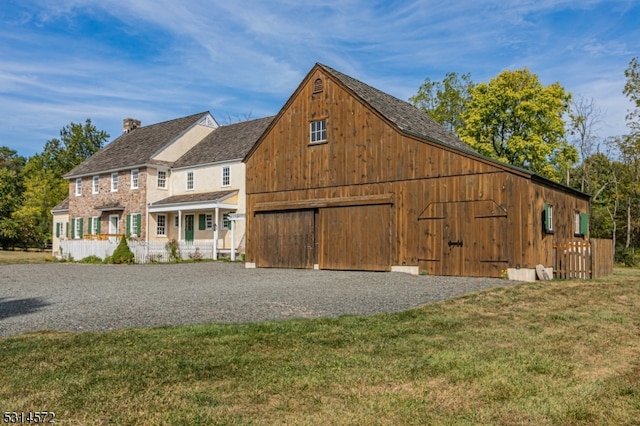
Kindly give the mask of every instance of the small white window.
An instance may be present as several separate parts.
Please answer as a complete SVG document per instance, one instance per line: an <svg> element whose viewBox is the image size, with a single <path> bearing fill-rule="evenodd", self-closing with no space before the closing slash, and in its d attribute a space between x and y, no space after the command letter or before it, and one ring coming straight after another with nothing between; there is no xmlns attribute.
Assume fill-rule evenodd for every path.
<svg viewBox="0 0 640 426"><path fill-rule="evenodd" d="M157 215L156 231L156 235L159 236L166 236L166 216L161 214Z"/></svg>
<svg viewBox="0 0 640 426"><path fill-rule="evenodd" d="M117 192L118 190L118 174L119 173L115 172L111 174L111 192Z"/></svg>
<svg viewBox="0 0 640 426"><path fill-rule="evenodd" d="M205 217L205 226L207 230L209 230L213 229L213 214L206 214Z"/></svg>
<svg viewBox="0 0 640 426"><path fill-rule="evenodd" d="M131 171L131 189L138 189L139 187L139 173L138 169L134 169L132 170Z"/></svg>
<svg viewBox="0 0 640 426"><path fill-rule="evenodd" d="M191 172L187 172L187 176L186 189L189 190L193 190L194 188L194 172L190 171Z"/></svg>
<svg viewBox="0 0 640 426"><path fill-rule="evenodd" d="M227 166L222 168L222 186L229 186L230 184L230 167Z"/></svg>
<svg viewBox="0 0 640 426"><path fill-rule="evenodd" d="M100 233L100 216L94 216L93 218L92 216L91 226L91 230L89 230L91 234L96 235Z"/></svg>
<svg viewBox="0 0 640 426"><path fill-rule="evenodd" d="M553 205L546 203L545 202L544 211L544 228L545 232L550 234L554 233L553 216Z"/></svg>
<svg viewBox="0 0 640 426"><path fill-rule="evenodd" d="M575 211L574 214L574 235L579 236L577 235L581 235L580 218L580 213L579 211Z"/></svg>
<svg viewBox="0 0 640 426"><path fill-rule="evenodd" d="M138 222L139 214L131 214L130 216L130 220L129 225L130 223L129 232L130 236L135 237L139 237L139 224Z"/></svg>
<svg viewBox="0 0 640 426"><path fill-rule="evenodd" d="M326 141L326 120L320 120L318 121L314 121L310 123L310 143L318 143Z"/></svg>
<svg viewBox="0 0 640 426"><path fill-rule="evenodd" d="M229 215L229 213L224 213L223 216L222 230L229 230L231 227L231 221Z"/></svg>
<svg viewBox="0 0 640 426"><path fill-rule="evenodd" d="M157 188L160 189L166 189L167 187L167 172L165 171L158 171L157 174Z"/></svg>
<svg viewBox="0 0 640 426"><path fill-rule="evenodd" d="M179 226L180 219L178 215L177 214L174 218L174 227L176 228L180 227Z"/></svg>
<svg viewBox="0 0 640 426"><path fill-rule="evenodd" d="M99 192L99 176L93 176L92 181L92 193L94 194L98 194Z"/></svg>
<svg viewBox="0 0 640 426"><path fill-rule="evenodd" d="M82 219L78 218L75 221L75 231L74 235L76 239L78 239L82 238L82 227L83 223Z"/></svg>
<svg viewBox="0 0 640 426"><path fill-rule="evenodd" d="M82 194L82 178L77 178L76 180L75 191L75 195L77 196L81 196Z"/></svg>

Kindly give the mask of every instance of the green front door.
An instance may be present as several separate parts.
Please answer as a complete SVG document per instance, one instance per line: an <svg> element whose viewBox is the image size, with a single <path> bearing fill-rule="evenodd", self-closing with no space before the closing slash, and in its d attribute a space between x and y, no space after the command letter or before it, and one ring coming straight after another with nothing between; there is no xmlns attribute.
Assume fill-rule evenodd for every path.
<svg viewBox="0 0 640 426"><path fill-rule="evenodd" d="M190 242L194 240L194 215L185 215L185 241L189 241Z"/></svg>

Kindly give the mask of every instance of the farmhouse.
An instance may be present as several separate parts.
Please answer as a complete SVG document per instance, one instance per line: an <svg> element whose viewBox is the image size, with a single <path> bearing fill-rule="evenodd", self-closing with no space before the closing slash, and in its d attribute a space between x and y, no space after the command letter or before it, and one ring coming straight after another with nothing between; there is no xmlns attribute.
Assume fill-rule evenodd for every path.
<svg viewBox="0 0 640 426"><path fill-rule="evenodd" d="M61 240L97 240L114 242L122 235L145 242L158 242L162 248L167 241L174 239L181 243L205 242L215 259L219 251L227 251L233 257L237 251L243 250L244 238L244 221L237 221L236 227L232 226L231 215L244 216L245 180L243 158L269 123L271 118L247 121L220 127L208 111L192 115L146 126L133 119L123 119L123 134L65 175L69 182L69 198L54 209L54 255L61 245Z"/></svg>
<svg viewBox="0 0 640 426"><path fill-rule="evenodd" d="M446 275L499 277L509 268L531 271L540 264L548 268L553 266L553 245L559 241L585 239L588 232L589 196L524 170L481 156L413 106L322 64L316 63L246 156L247 232L246 258L248 267L314 268L343 270L400 271Z"/></svg>

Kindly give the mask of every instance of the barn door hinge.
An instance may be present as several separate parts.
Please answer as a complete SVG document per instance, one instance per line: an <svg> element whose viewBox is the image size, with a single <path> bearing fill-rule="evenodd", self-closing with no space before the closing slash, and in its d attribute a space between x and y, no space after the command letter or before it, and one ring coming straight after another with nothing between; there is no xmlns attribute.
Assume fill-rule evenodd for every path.
<svg viewBox="0 0 640 426"><path fill-rule="evenodd" d="M451 239L448 243L449 247L455 246L459 247L463 247L463 242L462 240L456 241L451 241Z"/></svg>

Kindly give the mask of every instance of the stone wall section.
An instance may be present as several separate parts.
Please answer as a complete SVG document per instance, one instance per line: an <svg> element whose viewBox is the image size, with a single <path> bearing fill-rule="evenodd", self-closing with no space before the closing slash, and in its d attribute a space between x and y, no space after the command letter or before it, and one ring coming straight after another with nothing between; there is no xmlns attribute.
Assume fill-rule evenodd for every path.
<svg viewBox="0 0 640 426"><path fill-rule="evenodd" d="M82 196L75 196L76 179L71 179L69 185L69 220L77 218L83 218L83 235L88 234L88 217L101 216L101 234L109 233L109 215L119 215L118 224L118 232L124 235L126 226L126 216L130 214L141 214L140 239L144 240L146 236L146 204L147 182L147 168L139 168L138 173L138 189L131 189L131 169L118 171L118 189L115 193L111 191L111 172L99 174L99 190L98 194L93 194L93 176L82 177ZM124 207L124 210L110 211L99 211L94 208L112 204L118 204Z"/></svg>

